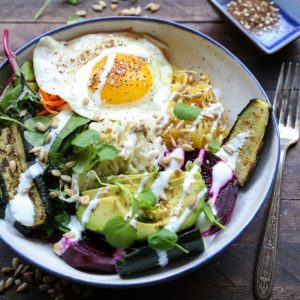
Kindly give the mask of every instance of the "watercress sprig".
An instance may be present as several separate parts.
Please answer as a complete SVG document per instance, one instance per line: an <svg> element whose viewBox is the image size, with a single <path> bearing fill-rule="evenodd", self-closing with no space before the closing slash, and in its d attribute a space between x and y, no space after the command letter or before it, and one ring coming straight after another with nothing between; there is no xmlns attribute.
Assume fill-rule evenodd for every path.
<svg viewBox="0 0 300 300"><path fill-rule="evenodd" d="M218 221L216 217L213 213L212 209L209 203L205 202L203 204L203 211L208 221L217 226L221 229L224 230L226 230L226 227Z"/></svg>

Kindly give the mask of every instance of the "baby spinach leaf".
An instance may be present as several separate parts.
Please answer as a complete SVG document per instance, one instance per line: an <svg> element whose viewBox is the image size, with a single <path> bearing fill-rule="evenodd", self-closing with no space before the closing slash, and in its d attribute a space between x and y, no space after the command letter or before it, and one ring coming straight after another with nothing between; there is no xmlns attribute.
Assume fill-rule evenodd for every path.
<svg viewBox="0 0 300 300"><path fill-rule="evenodd" d="M120 216L115 216L110 219L105 225L103 229L103 233L108 243L112 246L116 248L127 248L132 245L135 240L136 240L137 234L137 230L131 225Z"/></svg>
<svg viewBox="0 0 300 300"><path fill-rule="evenodd" d="M75 154L72 160L76 161L76 163L74 167L73 166L73 171L78 174L85 174L91 167L93 155L93 151L92 147L86 147L86 148L79 152Z"/></svg>
<svg viewBox="0 0 300 300"><path fill-rule="evenodd" d="M193 106L183 103L177 103L174 108L174 113L177 118L181 120L186 120L193 121L200 115L201 111L202 110L198 107Z"/></svg>
<svg viewBox="0 0 300 300"><path fill-rule="evenodd" d="M51 147L50 152L57 152L59 149L65 138L80 127L86 124L90 121L88 118L83 117L76 114L73 114L73 115L57 136L54 141Z"/></svg>
<svg viewBox="0 0 300 300"><path fill-rule="evenodd" d="M106 144L96 145L96 150L97 156L98 156L100 160L111 160L115 159L118 155L118 151L117 150L114 146Z"/></svg>
<svg viewBox="0 0 300 300"><path fill-rule="evenodd" d="M2 112L5 113L10 105L12 105L18 99L20 94L21 94L23 87L23 85L21 84L16 85L18 86L12 87L14 86L9 86L0 97L0 107Z"/></svg>
<svg viewBox="0 0 300 300"><path fill-rule="evenodd" d="M143 191L136 195L136 197L138 204L141 209L146 210L154 209L156 204L156 197L154 193L149 189L144 189Z"/></svg>
<svg viewBox="0 0 300 300"><path fill-rule="evenodd" d="M82 132L78 135L73 140L71 144L75 146L81 147L83 148L93 144L95 144L99 142L100 134L96 131L92 129L89 129Z"/></svg>
<svg viewBox="0 0 300 300"><path fill-rule="evenodd" d="M46 116L38 116L30 118L27 119L24 123L25 125L33 131L37 130L35 128L35 127L38 122L44 124L42 125L47 125L49 123L53 116L52 115L48 115Z"/></svg>
<svg viewBox="0 0 300 300"><path fill-rule="evenodd" d="M212 209L209 203L205 202L203 204L203 211L208 221L215 225L219 227L220 229L225 230L226 228L223 224L219 223L216 217L213 213Z"/></svg>
<svg viewBox="0 0 300 300"><path fill-rule="evenodd" d="M33 131L29 131L27 129L24 133L24 137L28 143L32 145L33 146L41 146L43 145L46 138L48 134L48 132L42 133L37 132Z"/></svg>
<svg viewBox="0 0 300 300"><path fill-rule="evenodd" d="M69 231L68 227L67 227L70 222L71 218L68 212L64 211L63 213L55 216L54 218L57 226L60 230L64 232L68 232Z"/></svg>
<svg viewBox="0 0 300 300"><path fill-rule="evenodd" d="M151 247L156 250L167 251L172 249L176 246L177 247L181 250L186 253L188 253L188 251L177 243L178 239L178 237L176 233L165 228L160 230L159 230L148 236L148 242L150 246Z"/></svg>
<svg viewBox="0 0 300 300"><path fill-rule="evenodd" d="M209 147L209 151L213 153L215 153L220 149L220 145L218 141L214 139L211 139L208 146Z"/></svg>

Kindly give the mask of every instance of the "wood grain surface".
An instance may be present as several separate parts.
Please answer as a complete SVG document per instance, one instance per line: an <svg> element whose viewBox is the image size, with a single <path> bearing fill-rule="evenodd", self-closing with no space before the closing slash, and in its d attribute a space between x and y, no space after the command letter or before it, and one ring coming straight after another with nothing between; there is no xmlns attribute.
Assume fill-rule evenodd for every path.
<svg viewBox="0 0 300 300"><path fill-rule="evenodd" d="M176 280L153 287L129 290L116 290L96 289L89 299L101 299L105 300L125 298L130 300L147 298L158 299L178 299L187 300L210 299L254 299L253 288L253 278L258 246L263 227L268 206L268 201L262 208L254 221L240 237L227 249L210 263L188 275ZM300 40L294 42L273 55L266 55L259 50L236 29L217 14L206 0L156 0L162 4L161 10L154 14L147 12L148 16L159 17L183 23L210 36L220 42L242 60L254 74L266 90L269 97L273 97L279 69L282 61L300 61ZM284 169L281 208L278 261L272 299L300 299L300 153L300 142L289 151ZM64 0L53 0L45 14L37 21L32 20L34 13L43 2L42 0L1 0L0 15L0 33L6 28L10 30L12 48L16 49L25 42L39 34L63 24L66 18L71 15L78 9L86 9L89 17L116 15L109 7L101 13L95 13L90 6L97 1L85 0L78 6L67 5ZM34 288L23 294L17 294L12 290L7 291L4 295L0 295L0 299L24 300L29 299L51 299L48 295ZM0 267L9 265L15 254L0 241ZM131 1L119 1L122 8L133 6ZM140 0L135 5L143 6L150 1ZM68 299L82 299L70 292Z"/></svg>

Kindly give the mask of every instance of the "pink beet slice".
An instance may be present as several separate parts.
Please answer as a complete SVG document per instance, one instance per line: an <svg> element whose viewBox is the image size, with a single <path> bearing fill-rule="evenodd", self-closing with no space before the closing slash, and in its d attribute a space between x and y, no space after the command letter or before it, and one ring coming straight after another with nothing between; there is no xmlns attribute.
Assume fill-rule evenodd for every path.
<svg viewBox="0 0 300 300"><path fill-rule="evenodd" d="M88 271L92 271L104 273L116 273L116 262L121 259L124 254L123 250L114 249L108 246L104 245L97 245L90 241L86 240L82 240L72 244L66 249L62 255L63 260L65 260L68 264L77 269Z"/></svg>

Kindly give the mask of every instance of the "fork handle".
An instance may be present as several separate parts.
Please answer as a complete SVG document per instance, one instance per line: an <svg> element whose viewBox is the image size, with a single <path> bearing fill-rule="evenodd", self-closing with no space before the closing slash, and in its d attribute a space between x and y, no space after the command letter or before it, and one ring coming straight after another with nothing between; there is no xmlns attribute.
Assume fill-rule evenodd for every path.
<svg viewBox="0 0 300 300"><path fill-rule="evenodd" d="M273 191L265 228L260 245L258 257L256 265L255 278L255 293L257 299L268 299L271 295L274 276L276 263L277 243L278 233L279 217L280 205L281 183L283 168L287 149L287 145L281 143L280 149L280 153L279 168L278 173Z"/></svg>

